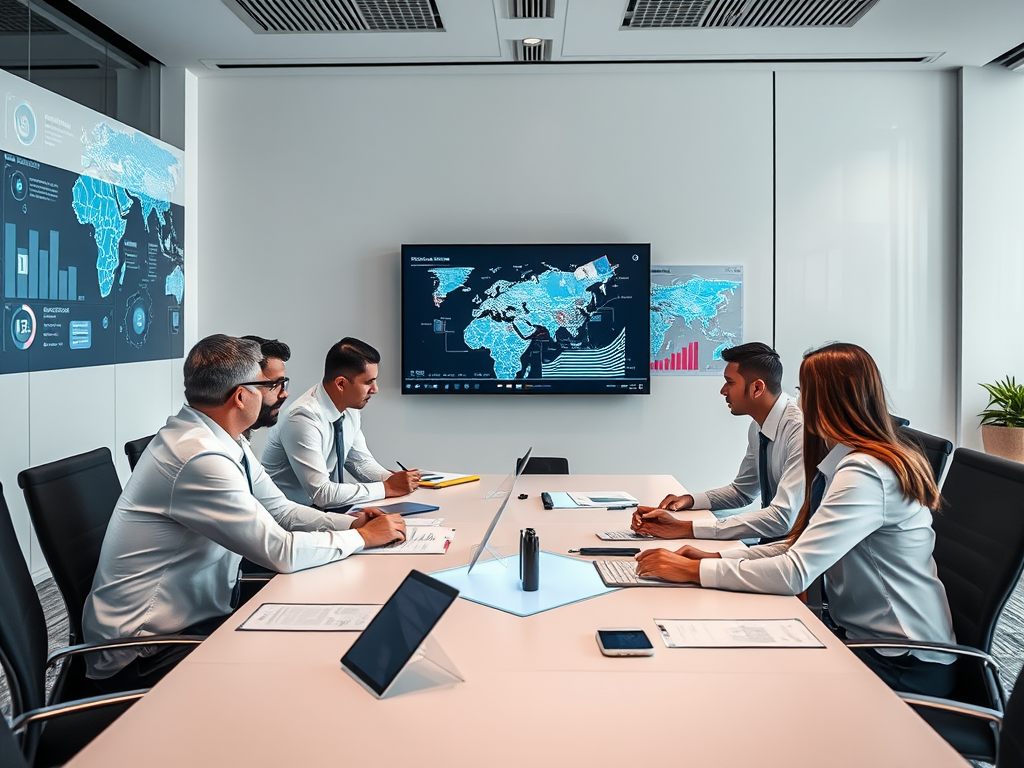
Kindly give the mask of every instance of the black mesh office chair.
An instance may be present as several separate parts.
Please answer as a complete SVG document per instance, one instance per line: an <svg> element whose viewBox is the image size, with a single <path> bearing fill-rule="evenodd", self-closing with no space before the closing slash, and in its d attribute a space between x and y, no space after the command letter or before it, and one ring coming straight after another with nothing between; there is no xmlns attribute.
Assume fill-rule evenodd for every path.
<svg viewBox="0 0 1024 768"><path fill-rule="evenodd" d="M1024 687L1021 683L1024 678L1024 672L1017 679L1006 707L1001 727L1000 741L996 768L1024 768Z"/></svg>
<svg viewBox="0 0 1024 768"><path fill-rule="evenodd" d="M124 444L124 451L128 459L131 470L134 470L139 460L147 447L155 435L151 435L130 441Z"/></svg>
<svg viewBox="0 0 1024 768"><path fill-rule="evenodd" d="M72 643L82 642L81 620L83 608L91 587L108 523L122 489L109 450L105 447L25 470L18 474L18 484L23 490L29 512L45 558L68 611Z"/></svg>
<svg viewBox="0 0 1024 768"><path fill-rule="evenodd" d="M939 577L945 587L958 645L867 640L848 641L850 647L873 647L916 648L957 653L957 685L949 699L990 711L994 717L1001 717L1004 703L996 665L989 653L996 622L1024 568L1024 464L961 448L955 451L942 489L943 507L932 517L936 538L934 557ZM967 758L993 763L998 745L998 731L993 720L987 721L963 716L944 700L908 694L901 694L951 745Z"/></svg>
<svg viewBox="0 0 1024 768"><path fill-rule="evenodd" d="M21 737L21 749L28 763L38 768L63 764L144 692L138 691L112 696L97 696L72 703L60 694L70 690L95 692L83 677L79 684L54 686L50 701L46 699L46 670L59 660L79 656L86 651L111 645L74 646L47 656L48 638L46 622L29 570L16 537L9 511L0 485L0 660L10 688L13 714L12 730ZM71 665L65 664L60 673L68 677ZM73 665L81 674L84 670L84 664ZM116 644L140 644L136 640Z"/></svg>
<svg viewBox="0 0 1024 768"><path fill-rule="evenodd" d="M4 717L0 716L0 765L11 768L30 768Z"/></svg>
<svg viewBox="0 0 1024 768"><path fill-rule="evenodd" d="M905 426L897 430L899 434L921 449L932 468L934 477L937 483L941 481L943 472L947 461L953 449L952 443L946 439Z"/></svg>
<svg viewBox="0 0 1024 768"><path fill-rule="evenodd" d="M541 457L533 456L528 461L525 469L522 469L522 474L570 474L568 459L559 457ZM517 459L516 471L519 472L522 466L522 459Z"/></svg>

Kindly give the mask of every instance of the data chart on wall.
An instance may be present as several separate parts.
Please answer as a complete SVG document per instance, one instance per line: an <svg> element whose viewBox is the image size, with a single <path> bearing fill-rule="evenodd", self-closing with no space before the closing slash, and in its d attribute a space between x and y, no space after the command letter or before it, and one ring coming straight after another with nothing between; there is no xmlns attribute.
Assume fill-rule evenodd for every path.
<svg viewBox="0 0 1024 768"><path fill-rule="evenodd" d="M661 376L719 375L725 366L722 350L743 343L743 266L674 266L658 265L651 268L651 374Z"/></svg>
<svg viewBox="0 0 1024 768"><path fill-rule="evenodd" d="M45 92L17 92L27 87L3 79L6 90L0 185L0 277L4 310L0 352L0 373L49 370L183 357L184 351L184 211L179 190L184 160L180 151L87 109Z"/></svg>

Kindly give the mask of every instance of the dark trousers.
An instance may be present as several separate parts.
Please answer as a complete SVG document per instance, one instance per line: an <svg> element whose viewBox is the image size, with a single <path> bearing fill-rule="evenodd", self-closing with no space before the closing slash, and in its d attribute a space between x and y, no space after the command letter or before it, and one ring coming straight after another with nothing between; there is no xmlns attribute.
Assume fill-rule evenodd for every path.
<svg viewBox="0 0 1024 768"><path fill-rule="evenodd" d="M124 691L151 687L170 671L197 646L193 645L158 646L156 653L145 656L138 656L113 676L92 681L103 693L116 693ZM225 615L204 620L182 630L177 634L208 636L222 624L229 616Z"/></svg>
<svg viewBox="0 0 1024 768"><path fill-rule="evenodd" d="M866 665L890 687L897 691L940 697L948 696L954 688L956 681L956 666L924 661L908 653L895 657L883 656L872 649L851 649Z"/></svg>

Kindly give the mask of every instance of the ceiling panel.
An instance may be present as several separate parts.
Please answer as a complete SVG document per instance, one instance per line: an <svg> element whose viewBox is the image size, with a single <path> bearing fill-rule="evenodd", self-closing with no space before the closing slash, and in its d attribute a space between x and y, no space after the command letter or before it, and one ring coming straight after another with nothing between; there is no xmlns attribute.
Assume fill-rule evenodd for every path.
<svg viewBox="0 0 1024 768"><path fill-rule="evenodd" d="M514 19L511 13L515 0L435 0L445 31L431 31L256 34L221 0L75 0L80 7L169 66L189 67L201 75L226 74L218 64L290 65L507 63L513 66L544 66L514 63L514 42L532 36L548 42L552 63L610 61L833 60L837 58L870 59L897 57L926 57L930 62L913 66L923 68L983 65L1024 41L1024 1L1009 0L879 0L851 27L832 29L810 28L717 28L623 29L622 24L629 0L552 0L551 18Z"/></svg>

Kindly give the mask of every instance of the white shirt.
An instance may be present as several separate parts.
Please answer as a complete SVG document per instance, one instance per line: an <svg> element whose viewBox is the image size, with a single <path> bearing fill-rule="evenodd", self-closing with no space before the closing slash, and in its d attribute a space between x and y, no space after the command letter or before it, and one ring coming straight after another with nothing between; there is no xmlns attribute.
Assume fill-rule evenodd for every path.
<svg viewBox="0 0 1024 768"><path fill-rule="evenodd" d="M334 424L342 415L324 390L321 383L299 396L271 430L262 457L263 465L276 484L288 498L302 504L311 504L323 510L385 498L384 480L393 474L377 462L369 452L361 430L361 415L358 409L346 409L343 424L343 444L344 468L357 482L338 483L330 480L337 463Z"/></svg>
<svg viewBox="0 0 1024 768"><path fill-rule="evenodd" d="M789 534L804 499L804 473L802 461L802 415L795 400L782 392L760 427L752 420L748 433L748 446L736 478L729 486L693 495L695 509L719 510L742 508L760 496L759 464L760 432L767 437L768 476L777 491L768 505L762 508L733 515L720 520L692 522L694 538L728 540L760 537L775 538Z"/></svg>
<svg viewBox="0 0 1024 768"><path fill-rule="evenodd" d="M86 642L177 632L200 621L229 614L240 562L243 557L277 572L291 572L334 561L362 550L364 543L357 530L349 530L353 517L326 513L287 501L253 456L205 414L186 406L158 432L137 465L117 503L105 535L96 574L82 616ZM139 649L89 655L89 675L98 679L112 676L140 653ZM243 449L253 478L251 493L242 463Z"/></svg>
<svg viewBox="0 0 1024 768"><path fill-rule="evenodd" d="M851 640L871 637L945 643L955 643L947 598L932 557L935 538L930 510L916 501L904 498L895 474L883 461L838 444L818 466L828 482L821 505L800 537L789 547L783 542L760 546L744 551L722 551L722 559L707 558L700 561L700 579L702 586L740 591L793 595L801 593L822 573L826 574L830 614ZM922 660L950 664L955 657L942 653L912 651ZM883 655L895 655L901 652L880 650Z"/></svg>

